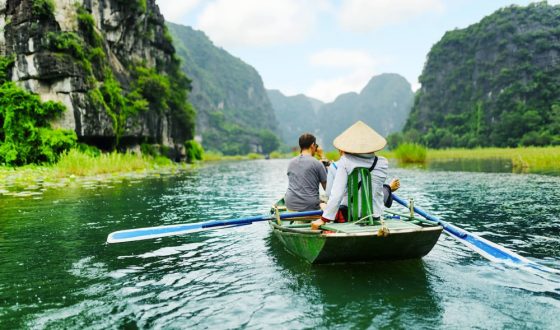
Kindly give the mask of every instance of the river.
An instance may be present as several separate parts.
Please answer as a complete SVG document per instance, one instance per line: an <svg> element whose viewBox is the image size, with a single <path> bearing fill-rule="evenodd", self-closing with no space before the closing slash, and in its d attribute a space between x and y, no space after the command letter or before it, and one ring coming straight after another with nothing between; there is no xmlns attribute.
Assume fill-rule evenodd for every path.
<svg viewBox="0 0 560 330"><path fill-rule="evenodd" d="M560 275L522 270L505 264L489 262L449 236L442 234L436 247L421 260L356 264L310 265L286 252L265 223L145 241L108 245L104 242L110 232L123 229L231 218L264 214L287 187L286 160L259 160L207 164L176 175L124 181L104 185L47 190L42 195L23 198L0 196L0 328L108 329L113 328L191 329L350 328L480 328L487 329L518 328L557 329L560 325ZM401 178L400 197L414 197L416 204L429 212L546 266L560 270L560 177L504 173L458 172L393 168L389 176Z"/></svg>

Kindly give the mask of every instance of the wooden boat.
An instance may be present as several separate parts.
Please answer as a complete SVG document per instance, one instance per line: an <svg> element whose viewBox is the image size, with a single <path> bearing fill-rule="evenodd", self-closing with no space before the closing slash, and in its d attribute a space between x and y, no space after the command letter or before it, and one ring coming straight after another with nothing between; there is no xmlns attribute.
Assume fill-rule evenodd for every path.
<svg viewBox="0 0 560 330"><path fill-rule="evenodd" d="M370 224L357 221L348 223L329 223L324 225L318 230L311 230L310 222L317 219L318 217L299 218L286 220L281 219L279 215L286 210L282 200L271 208L276 217L268 222L272 229L274 234L283 244L289 252L312 263L363 262L378 260L394 260L420 258L429 253L436 243L443 229L440 225L421 222L417 220L407 221L388 217L382 221L375 221Z"/></svg>

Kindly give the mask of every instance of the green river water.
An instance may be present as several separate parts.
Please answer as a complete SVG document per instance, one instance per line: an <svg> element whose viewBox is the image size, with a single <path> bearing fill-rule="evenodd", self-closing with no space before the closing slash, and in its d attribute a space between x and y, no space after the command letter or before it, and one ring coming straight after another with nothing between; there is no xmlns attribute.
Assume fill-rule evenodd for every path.
<svg viewBox="0 0 560 330"><path fill-rule="evenodd" d="M42 195L23 198L0 196L0 329L136 329L277 329L327 328L343 329L392 328L403 329L560 329L560 275L526 271L504 264L489 262L449 236L443 234L434 249L421 260L358 264L310 265L286 252L265 223L153 240L110 245L104 243L109 232L124 229L266 214L271 204L282 195L287 186L286 171L288 160L261 160L210 164L175 175L89 187L73 187L46 190ZM560 269L560 177L504 173L454 172L431 170L392 168L389 176L401 178L400 197L414 197L416 205L444 219L549 267Z"/></svg>

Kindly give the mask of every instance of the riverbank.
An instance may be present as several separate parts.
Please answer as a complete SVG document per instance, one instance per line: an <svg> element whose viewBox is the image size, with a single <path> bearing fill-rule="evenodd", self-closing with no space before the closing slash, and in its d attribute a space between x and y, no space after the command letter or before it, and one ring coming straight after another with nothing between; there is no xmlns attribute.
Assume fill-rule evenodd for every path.
<svg viewBox="0 0 560 330"><path fill-rule="evenodd" d="M175 163L164 157L144 157L133 154L108 153L95 156L75 150L71 150L66 154L62 155L59 161L53 165L28 165L14 168L10 167L0 167L0 195L4 195L20 197L39 196L49 188L62 188L74 185L78 185L90 188L109 185L113 182L127 180L135 181L150 176L170 175L188 169L192 166L184 163Z"/></svg>
<svg viewBox="0 0 560 330"><path fill-rule="evenodd" d="M560 172L560 146L550 147L530 147L508 148L488 148L466 149L427 150L427 161L443 160L448 159L511 159L513 171L521 173L533 173Z"/></svg>
<svg viewBox="0 0 560 330"><path fill-rule="evenodd" d="M90 188L109 185L113 182L126 180L135 181L150 176L172 175L180 171L189 170L193 165L182 163L175 163L164 157L144 157L133 154L125 154L111 153L94 156L73 150L61 158L55 165L29 165L15 168L9 167L0 167L0 195L23 197L34 196L39 196L50 187L61 188L73 185L79 185ZM491 160L502 159L511 161L513 173L560 173L560 146L552 147L492 148L462 149L458 148L437 150L432 148L427 150L426 164L457 160ZM235 160L248 160L265 159L262 154L251 154L240 156L225 156L219 153L208 152L203 155L203 162L209 162ZM399 159L394 152L385 150L378 153L386 158ZM289 158L294 155L288 154L272 153L269 158ZM332 151L325 154L330 160L337 160L339 156L337 151Z"/></svg>
<svg viewBox="0 0 560 330"><path fill-rule="evenodd" d="M517 173L560 173L560 146L551 146L547 147L529 147L507 148L484 148L466 149L462 148L440 149L427 149L426 158L425 163L458 160L491 160L502 159L511 161L513 171ZM383 151L381 154L386 157L398 159L395 153L390 151Z"/></svg>

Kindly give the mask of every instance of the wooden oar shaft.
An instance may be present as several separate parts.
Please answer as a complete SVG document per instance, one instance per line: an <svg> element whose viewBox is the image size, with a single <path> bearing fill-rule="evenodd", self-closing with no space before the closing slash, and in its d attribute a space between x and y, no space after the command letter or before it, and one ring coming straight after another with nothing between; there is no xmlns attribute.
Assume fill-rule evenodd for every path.
<svg viewBox="0 0 560 330"><path fill-rule="evenodd" d="M225 220L219 220L203 222L161 226L123 230L114 232L108 235L107 243L117 243L157 238L196 232L209 229L216 229L222 227L226 227L247 225L256 222L274 219L274 217L269 215L257 216L233 219ZM322 210L314 210L316 211L293 212L283 213L278 216L282 219L289 219L293 218L314 216L322 214Z"/></svg>

